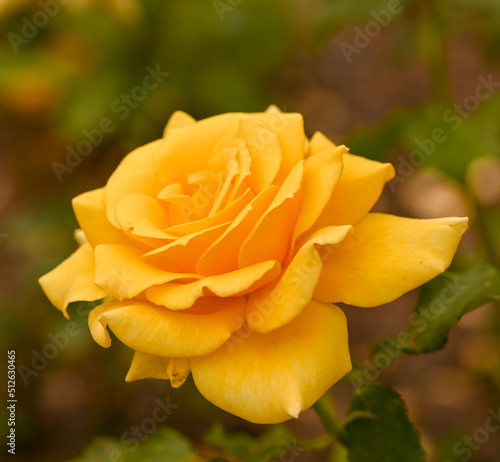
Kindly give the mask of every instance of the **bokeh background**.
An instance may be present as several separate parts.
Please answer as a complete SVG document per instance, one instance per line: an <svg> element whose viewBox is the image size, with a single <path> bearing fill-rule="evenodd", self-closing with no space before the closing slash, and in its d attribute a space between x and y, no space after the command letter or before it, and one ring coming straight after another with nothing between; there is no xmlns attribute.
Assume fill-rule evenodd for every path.
<svg viewBox="0 0 500 462"><path fill-rule="evenodd" d="M207 451L203 436L215 421L223 423L230 431L260 435L266 427L253 425L216 409L199 395L190 379L179 390L157 380L123 382L133 353L115 340L108 351L93 343L85 321L88 306L72 307L72 326L45 298L36 280L76 249L72 230L78 226L71 209L72 196L102 186L127 151L159 137L170 114L179 108L199 118L231 111L262 111L273 102L284 111L303 113L308 136L319 130L338 143L346 143L353 153L393 163L399 176L386 189L376 209L410 217L471 216L471 228L464 237L453 265L456 270L482 259L499 265L500 249L500 3L494 0L311 0L185 0L181 2L154 0L0 0L0 287L2 352L15 348L18 364L26 367L17 379L17 461L55 462L76 458L97 435L120 436L152 414L158 396L180 406L165 423L189 437L201 451ZM500 461L500 437L493 431L469 453L457 451L457 443L483 426L489 410L498 412L500 404L500 319L497 306L489 305L466 316L452 331L447 349L429 356L403 358L379 375L405 397L411 418L419 427L431 461ZM396 334L407 325L417 293L410 293L392 304L370 310L347 307L352 357L362 365L367 356L367 342ZM300 439L322 434L321 425L311 410L288 425ZM339 414L344 413L353 386L346 384L334 388ZM141 89L145 75L155 71L158 85L153 89ZM298 460L335 460L323 452L306 457L301 453ZM58 334L67 333L56 350L46 347ZM85 152L79 160L67 155L71 149Z"/></svg>

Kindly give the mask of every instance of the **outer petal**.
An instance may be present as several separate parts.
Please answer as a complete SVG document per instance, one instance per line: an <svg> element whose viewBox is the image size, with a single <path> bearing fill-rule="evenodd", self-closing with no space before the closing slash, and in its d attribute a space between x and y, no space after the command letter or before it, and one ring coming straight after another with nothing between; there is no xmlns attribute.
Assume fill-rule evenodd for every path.
<svg viewBox="0 0 500 462"><path fill-rule="evenodd" d="M164 131L164 136L166 136L169 131L176 128L181 128L187 126L193 125L197 122L193 117L186 113L179 110L174 112L168 121Z"/></svg>
<svg viewBox="0 0 500 462"><path fill-rule="evenodd" d="M111 184L109 181L105 188L104 198L106 209L106 215L109 221L116 227L120 228L120 223L116 215L118 205L128 196L134 194L148 196L152 198L156 198L162 188L156 177L152 165L149 169L139 170L128 173L115 179Z"/></svg>
<svg viewBox="0 0 500 462"><path fill-rule="evenodd" d="M262 114L256 114L257 118L272 131L278 134L282 152L282 159L281 166L275 181L276 184L281 184L296 164L304 158L305 148L307 141L304 131L304 124L302 115L298 113L284 113L277 107L272 105Z"/></svg>
<svg viewBox="0 0 500 462"><path fill-rule="evenodd" d="M154 169L153 156L156 150L160 148L165 140L157 140L132 151L124 158L108 180L105 189L104 199L106 206L106 215L108 219L114 226L119 227L119 224L115 217L115 213L116 205L127 195L135 193L155 197L162 188L158 180Z"/></svg>
<svg viewBox="0 0 500 462"><path fill-rule="evenodd" d="M339 147L329 149L307 159L304 166L304 178L303 190L300 208L294 233L294 239L305 231L311 228L318 218L330 199L335 187L340 180L343 168L343 154L347 153L346 146L337 146Z"/></svg>
<svg viewBox="0 0 500 462"><path fill-rule="evenodd" d="M369 212L378 199L386 182L390 181L394 176L394 169L392 165L380 163L349 154L343 155L344 163L344 170L341 179L335 188L329 201L313 228L315 230L330 225L356 224L360 220Z"/></svg>
<svg viewBox="0 0 500 462"><path fill-rule="evenodd" d="M72 203L74 211L81 228L84 232L87 239L91 246L95 247L100 244L131 244L129 238L120 230L115 228L107 219L104 203L104 187L81 194L73 199Z"/></svg>
<svg viewBox="0 0 500 462"><path fill-rule="evenodd" d="M128 382L147 378L164 379L170 379L167 373L167 369L169 358L150 355L136 351L134 354L133 359L125 380Z"/></svg>
<svg viewBox="0 0 500 462"><path fill-rule="evenodd" d="M335 148L337 145L322 133L318 131L313 134L309 144L309 148L308 157L313 156L319 153L329 149Z"/></svg>
<svg viewBox="0 0 500 462"><path fill-rule="evenodd" d="M351 367L348 349L346 320L342 311L337 306L318 303L313 301L305 309L302 314L288 324L267 334L262 334L243 329L235 333L228 342L216 351L208 356L190 359L191 369L196 386L207 399L222 409L255 423L278 423L297 416L303 410L309 407L337 381L349 371Z"/></svg>
<svg viewBox="0 0 500 462"><path fill-rule="evenodd" d="M187 359L178 359L174 358L170 359L162 357L149 355L139 352L135 352L133 359L125 380L128 382L147 378L164 379L170 380L172 387L177 388L184 383L190 372L189 363Z"/></svg>
<svg viewBox="0 0 500 462"><path fill-rule="evenodd" d="M182 358L205 355L214 351L226 342L230 337L242 324L244 319L245 299L241 297L235 297L222 300L205 298L197 302L195 306L188 310L182 311L173 311L148 303L131 300L123 302L109 302L105 310L99 310L98 315L92 318L93 323L99 323L103 328L107 325L124 344L135 350L149 355L173 358ZM91 326L91 333L97 332L102 338L101 328Z"/></svg>
<svg viewBox="0 0 500 462"><path fill-rule="evenodd" d="M142 254L140 250L130 246L114 245L100 245L95 250L95 282L101 287L105 288L108 293L119 300L129 298L133 298L152 285L165 283L173 280L184 279L192 280L200 277L194 274L174 273L166 271L142 259Z"/></svg>
<svg viewBox="0 0 500 462"><path fill-rule="evenodd" d="M89 314L88 321L90 332L95 342L107 349L111 344L111 339L107 330L107 319L102 315L112 309L119 309L122 305L114 301L110 301L102 304L93 309Z"/></svg>
<svg viewBox="0 0 500 462"><path fill-rule="evenodd" d="M162 305L174 310L183 310L192 306L200 297L214 295L218 297L230 297L247 293L252 291L267 284L277 277L282 269L279 262L271 260L221 275L210 276L194 282L185 284L179 284L173 283L154 286L147 289L146 296L149 300L158 305Z"/></svg>
<svg viewBox="0 0 500 462"><path fill-rule="evenodd" d="M336 225L355 224L366 215L377 201L385 184L393 178L395 173L392 165L388 163L381 163L351 154L343 154L344 167L341 178L336 186L330 199L312 230L316 230L326 226ZM320 132L316 132L310 141L310 156L314 157L327 149L333 149L336 145Z"/></svg>
<svg viewBox="0 0 500 462"><path fill-rule="evenodd" d="M388 303L431 279L445 270L449 266L462 235L467 228L467 218L411 219L382 214L369 214L355 226L356 239L347 239L336 248L329 259L324 262L323 270L314 295L314 299L325 302L342 302L358 306L367 307Z"/></svg>
<svg viewBox="0 0 500 462"><path fill-rule="evenodd" d="M153 153L160 147L163 142L161 138L138 148L134 150L125 156L108 180L107 185L112 185L115 181L121 177L126 176L134 172L142 170L150 170L152 166Z"/></svg>
<svg viewBox="0 0 500 462"><path fill-rule="evenodd" d="M310 302L322 271L322 261L328 258L333 251L332 245L340 244L351 230L351 226L323 228L301 247L284 272L280 280L275 284L270 284L250 294L246 315L247 323L251 329L258 332L265 333L285 325L301 313L305 306Z"/></svg>
<svg viewBox="0 0 500 462"><path fill-rule="evenodd" d="M51 271L40 278L39 282L43 290L53 305L63 312L65 317L68 318L67 309L68 304L75 301L92 301L100 299L108 294L94 283L94 262L93 251L89 244L84 244L75 251L72 255Z"/></svg>
<svg viewBox="0 0 500 462"><path fill-rule="evenodd" d="M168 363L167 368L168 379L169 379L173 388L178 388L184 383L188 376L190 372L190 366L188 360L185 358L171 358Z"/></svg>

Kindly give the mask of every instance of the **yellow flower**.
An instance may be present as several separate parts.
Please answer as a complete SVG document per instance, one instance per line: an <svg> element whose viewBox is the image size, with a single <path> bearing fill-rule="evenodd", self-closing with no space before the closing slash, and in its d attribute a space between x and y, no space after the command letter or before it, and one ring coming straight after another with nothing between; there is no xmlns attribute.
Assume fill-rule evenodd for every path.
<svg viewBox="0 0 500 462"><path fill-rule="evenodd" d="M136 353L126 379L169 378L174 387L181 385L190 372L200 392L210 401L225 410L255 423L276 423L297 416L351 369L344 312L331 303L340 302L366 307L388 303L447 269L467 224L466 217L419 220L369 212L379 196L385 183L394 177L394 167L349 154L346 146L337 146L320 133L306 139L301 114L285 114L272 106L263 114L230 113L197 121L181 111L173 114L162 138L128 154L103 188L84 193L73 200L74 210L86 240L73 255L39 280L47 296L67 316L68 303L81 300L107 300L89 314L89 325L94 340L106 348L111 342L107 328Z"/></svg>

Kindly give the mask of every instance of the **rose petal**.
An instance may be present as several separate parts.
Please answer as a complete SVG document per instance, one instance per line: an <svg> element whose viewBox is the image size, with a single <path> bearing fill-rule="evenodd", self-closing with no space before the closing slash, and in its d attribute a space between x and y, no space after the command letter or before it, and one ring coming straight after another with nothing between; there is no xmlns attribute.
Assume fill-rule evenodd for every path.
<svg viewBox="0 0 500 462"><path fill-rule="evenodd" d="M119 224L115 216L116 205L126 196L130 194L144 194L151 197L156 197L162 187L158 180L154 169L153 156L154 152L162 146L163 140L157 140L133 151L124 158L114 172L109 178L105 188L104 199L106 207L106 215L110 223L119 228Z"/></svg>
<svg viewBox="0 0 500 462"><path fill-rule="evenodd" d="M187 359L167 358L145 354L140 352L135 352L133 359L125 380L128 382L147 378L162 379L170 380L173 388L178 388L185 382L190 372L190 367Z"/></svg>
<svg viewBox="0 0 500 462"><path fill-rule="evenodd" d="M350 154L344 154L343 159L344 166L342 175L320 217L311 229L313 232L326 226L337 225L355 224L368 213L379 198L385 184L393 178L395 173L393 166L388 163L381 163ZM318 131L311 140L311 156L315 156L326 149L332 148L336 145Z"/></svg>
<svg viewBox="0 0 500 462"><path fill-rule="evenodd" d="M236 159L238 151L237 148L226 148L218 152L210 159L209 164L210 168L215 172L219 172L220 174L219 188L214 198L212 207L208 215L213 215L225 206L232 191L233 180L234 180L239 171L238 163Z"/></svg>
<svg viewBox="0 0 500 462"><path fill-rule="evenodd" d="M173 358L184 358L205 355L216 350L242 325L244 319L245 299L241 297L233 297L225 299L205 298L198 301L191 309L183 311L174 311L148 303L132 300L128 300L121 302L111 302L107 305L107 309L99 311L98 316L94 316L92 321L103 326L107 325L124 344L133 349L149 355ZM90 329L94 332L98 331L102 335L97 328Z"/></svg>
<svg viewBox="0 0 500 462"><path fill-rule="evenodd" d="M137 171L146 170L151 170L153 166L153 154L162 144L164 140L159 139L135 149L123 158L118 166L108 180L107 185L112 185L115 181L124 176L126 176Z"/></svg>
<svg viewBox="0 0 500 462"><path fill-rule="evenodd" d="M117 244L128 245L132 242L122 231L111 225L107 218L104 203L104 188L100 188L79 195L72 200L72 205L78 222L91 246L95 247L100 244Z"/></svg>
<svg viewBox="0 0 500 462"><path fill-rule="evenodd" d="M204 230L197 233L182 237L177 239L171 243L151 251L144 255L145 260L160 266L171 272L193 273L202 274L197 269L197 264L200 258L204 254L214 241L220 237L231 223L224 223Z"/></svg>
<svg viewBox="0 0 500 462"><path fill-rule="evenodd" d="M40 278L39 282L44 292L54 306L63 312L65 317L69 319L67 312L67 308L70 303L77 301L94 301L103 298L108 294L94 283L94 258L92 249L89 244L84 244L77 249L74 253L55 268Z"/></svg>
<svg viewBox="0 0 500 462"><path fill-rule="evenodd" d="M343 168L343 154L347 153L346 146L337 146L339 147L329 149L307 159L304 166L304 174L302 198L296 226L294 232L294 239L307 230L314 224L329 201L331 197L335 187L340 180Z"/></svg>
<svg viewBox="0 0 500 462"><path fill-rule="evenodd" d="M234 334L229 341L215 352L204 357L190 358L191 369L195 383L200 392L212 403L228 412L255 423L278 423L297 416L303 410L309 407L327 391L330 387L350 370L351 366L348 348L346 319L339 307L313 302L306 307L302 313L290 323L267 334L262 334L243 329Z"/></svg>
<svg viewBox="0 0 500 462"><path fill-rule="evenodd" d="M303 162L299 162L294 168L280 188L269 208L259 220L241 247L238 266L242 268L267 260L275 260L283 262L290 249L292 235L299 206L298 199L301 187L304 169Z"/></svg>
<svg viewBox="0 0 500 462"><path fill-rule="evenodd" d="M234 271L229 273L207 277L194 282L182 284L171 283L150 287L146 292L147 299L156 304L165 306L172 310L183 310L190 307L201 297L214 295L218 297L230 297L247 293L257 289L270 282L279 275L281 268L279 262L273 261L266 261L258 264Z"/></svg>
<svg viewBox="0 0 500 462"><path fill-rule="evenodd" d="M199 220L188 223L171 226L165 230L167 233L180 236L184 236L196 233L215 226L224 223L234 220L241 211L255 196L251 189L249 187L244 194L236 199L230 204L223 209L214 214Z"/></svg>
<svg viewBox="0 0 500 462"><path fill-rule="evenodd" d="M190 197L184 194L182 186L178 183L174 183L166 186L158 193L157 198L161 200L168 202L174 198L179 197Z"/></svg>
<svg viewBox="0 0 500 462"><path fill-rule="evenodd" d="M342 302L363 307L377 306L391 301L426 282L442 272L449 266L462 235L467 228L467 218L412 219L374 213L368 215L354 227L356 239L346 239L334 250L330 258L323 263L323 270L314 295L314 299L325 302Z"/></svg>
<svg viewBox="0 0 500 462"><path fill-rule="evenodd" d="M131 194L126 196L117 204L115 215L120 226L124 231L133 235L152 238L163 239L171 239L176 237L163 232L163 229L169 225L166 211L159 202L159 201L149 196L141 194Z"/></svg>
<svg viewBox="0 0 500 462"><path fill-rule="evenodd" d="M119 300L133 298L152 285L159 284L181 279L192 280L200 277L194 274L176 273L166 271L144 260L140 249L129 246L117 245L98 245L95 250L95 280L96 284L103 288L111 295Z"/></svg>
<svg viewBox="0 0 500 462"><path fill-rule="evenodd" d="M334 225L355 224L365 216L371 209L378 199L386 182L390 181L394 176L395 172L393 166L388 163L381 163L350 154L344 154L344 170L341 179L334 190L330 200L325 209L316 226L321 226L322 220L326 223Z"/></svg>
<svg viewBox="0 0 500 462"><path fill-rule="evenodd" d="M108 301L96 307L89 313L88 322L89 327L92 337L96 343L105 348L108 348L111 344L111 338L106 328L107 326L107 318L101 315L109 310L121 308L121 305L115 301Z"/></svg>
<svg viewBox="0 0 500 462"><path fill-rule="evenodd" d="M313 134L310 140L309 145L309 149L306 157L310 157L315 155L326 150L332 149L338 146L322 133L318 131Z"/></svg>
<svg viewBox="0 0 500 462"><path fill-rule="evenodd" d="M319 231L301 247L277 283L268 285L250 294L246 315L247 323L252 330L263 333L276 329L288 323L301 313L305 306L310 302L322 271L323 263L331 254L333 246L343 241L352 230L351 226L325 228Z"/></svg>
<svg viewBox="0 0 500 462"><path fill-rule="evenodd" d="M279 187L273 184L263 190L247 205L218 239L215 239L211 245L202 256L197 265L196 272L207 276L233 271L238 269L238 257L241 246L257 222L270 205Z"/></svg>
<svg viewBox="0 0 500 462"><path fill-rule="evenodd" d="M251 186L255 193L257 193L272 183L279 170L281 162L281 147L278 135L265 127L250 119L241 119L236 136L236 137L244 140L251 157L251 174L247 179L247 183Z"/></svg>
<svg viewBox="0 0 500 462"><path fill-rule="evenodd" d="M168 121L164 130L164 137L173 129L189 126L196 124L196 120L188 114L182 111L178 110L173 113Z"/></svg>
<svg viewBox="0 0 500 462"><path fill-rule="evenodd" d="M150 355L135 351L132 361L125 380L128 382L149 378L160 379L169 379L169 376L167 372L167 367L170 359L163 357Z"/></svg>
<svg viewBox="0 0 500 462"><path fill-rule="evenodd" d="M236 132L241 118L241 114L224 114L199 121L195 124L171 130L154 155L155 170L163 186L175 183L181 184L185 191L189 191L187 179L190 174L207 169L210 158L213 156L215 147L220 145L220 149L224 148L229 141L235 138ZM179 163L179 158L183 159Z"/></svg>
<svg viewBox="0 0 500 462"><path fill-rule="evenodd" d="M168 379L169 379L173 388L178 388L184 383L188 376L190 372L190 368L189 361L185 358L171 358L168 363L167 368Z"/></svg>
<svg viewBox="0 0 500 462"><path fill-rule="evenodd" d="M237 150L236 156L237 166L237 173L235 179L233 188L229 196L228 201L230 203L236 198L245 192L248 187L245 181L251 174L251 166L252 162L250 154L244 141L236 139L230 142L227 146L234 146Z"/></svg>
<svg viewBox="0 0 500 462"><path fill-rule="evenodd" d="M282 184L295 165L299 162L304 159L305 152L305 148L307 140L304 131L304 124L302 115L297 113L284 113L277 107L271 104L264 114L256 114L256 117L270 130L278 134L281 150L281 155L282 159L280 169L275 179L275 184Z"/></svg>

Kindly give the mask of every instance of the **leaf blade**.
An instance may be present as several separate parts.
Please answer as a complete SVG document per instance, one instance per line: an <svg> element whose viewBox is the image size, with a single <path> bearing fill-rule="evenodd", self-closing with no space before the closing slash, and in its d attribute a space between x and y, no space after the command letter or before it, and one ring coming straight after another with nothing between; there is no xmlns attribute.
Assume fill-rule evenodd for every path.
<svg viewBox="0 0 500 462"><path fill-rule="evenodd" d="M371 382L358 389L351 399L347 415L347 422L345 426L346 444L349 450L349 462L402 462L425 462L425 454L421 446L419 433L410 421L404 401L398 393L389 387L378 382ZM351 414L357 415L359 418L349 419ZM366 413L366 419L359 416Z"/></svg>

